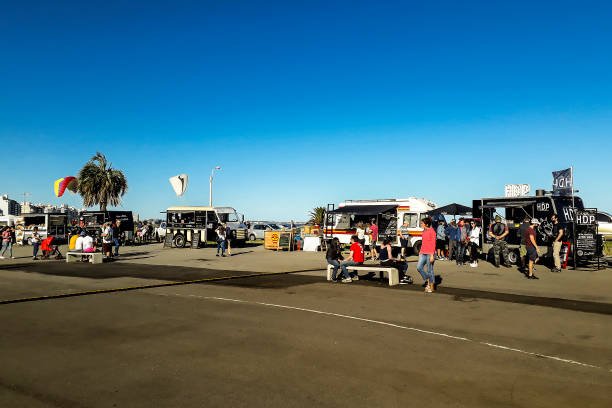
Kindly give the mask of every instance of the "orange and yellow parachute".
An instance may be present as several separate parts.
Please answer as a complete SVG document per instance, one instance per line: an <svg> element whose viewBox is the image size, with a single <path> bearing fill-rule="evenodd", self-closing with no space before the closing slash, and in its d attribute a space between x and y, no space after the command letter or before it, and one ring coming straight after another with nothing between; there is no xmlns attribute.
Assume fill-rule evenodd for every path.
<svg viewBox="0 0 612 408"><path fill-rule="evenodd" d="M72 176L68 176L59 179L54 182L54 192L57 197L61 197L64 193L66 189L70 190L72 192L76 192L78 184L78 182L76 178Z"/></svg>

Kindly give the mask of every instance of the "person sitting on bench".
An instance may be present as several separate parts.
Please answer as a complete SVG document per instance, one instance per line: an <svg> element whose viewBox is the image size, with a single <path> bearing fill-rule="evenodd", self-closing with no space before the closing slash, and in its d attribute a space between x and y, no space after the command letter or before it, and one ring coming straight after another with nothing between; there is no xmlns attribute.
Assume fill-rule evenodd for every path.
<svg viewBox="0 0 612 408"><path fill-rule="evenodd" d="M350 254L348 258L340 264L344 276L347 276L348 274L347 266L358 266L363 264L364 260L364 253L363 246L359 243L359 239L357 235L353 235L351 238ZM359 280L358 274L356 272L352 275L350 275L352 280Z"/></svg>
<svg viewBox="0 0 612 408"><path fill-rule="evenodd" d="M379 254L380 265L382 266L395 268L399 271L400 284L412 284L413 282L412 277L406 274L408 267L407 261L395 260L392 257L392 247L389 239L387 238L383 240L383 242ZM382 279L382 272L380 272L381 281Z"/></svg>

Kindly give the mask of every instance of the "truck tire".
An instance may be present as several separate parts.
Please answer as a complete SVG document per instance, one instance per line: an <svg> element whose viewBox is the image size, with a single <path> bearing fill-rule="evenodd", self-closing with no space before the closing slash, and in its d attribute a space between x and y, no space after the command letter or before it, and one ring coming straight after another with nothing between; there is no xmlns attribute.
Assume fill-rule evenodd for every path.
<svg viewBox="0 0 612 408"><path fill-rule="evenodd" d="M250 234L252 235L249 235L249 240L252 241L256 240L256 236L254 234Z"/></svg>
<svg viewBox="0 0 612 408"><path fill-rule="evenodd" d="M413 250L415 255L418 255L420 251L421 247L422 241L417 241L413 246Z"/></svg>
<svg viewBox="0 0 612 408"><path fill-rule="evenodd" d="M512 250L511 249L508 253L508 262L512 265L517 265L519 261L520 256L518 251Z"/></svg>
<svg viewBox="0 0 612 408"><path fill-rule="evenodd" d="M185 237L181 234L176 234L173 239L174 246L178 248L182 248L185 247L186 241Z"/></svg>

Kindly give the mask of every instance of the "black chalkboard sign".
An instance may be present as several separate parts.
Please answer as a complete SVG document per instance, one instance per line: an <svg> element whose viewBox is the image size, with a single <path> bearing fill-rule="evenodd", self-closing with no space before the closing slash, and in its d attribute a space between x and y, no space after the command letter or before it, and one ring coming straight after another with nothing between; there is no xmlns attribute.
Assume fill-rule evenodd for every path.
<svg viewBox="0 0 612 408"><path fill-rule="evenodd" d="M171 233L166 233L164 241L164 247L172 247L173 245L173 234Z"/></svg>
<svg viewBox="0 0 612 408"><path fill-rule="evenodd" d="M200 232L194 232L192 233L191 242L191 247L192 249L196 249L199 248L200 240Z"/></svg>
<svg viewBox="0 0 612 408"><path fill-rule="evenodd" d="M576 218L575 253L578 261L584 260L584 261L592 259L597 254L597 236L596 209L576 210Z"/></svg>
<svg viewBox="0 0 612 408"><path fill-rule="evenodd" d="M378 217L379 223L379 240L389 239L392 241L396 239L397 233L397 217L395 214L391 214L383 213Z"/></svg>

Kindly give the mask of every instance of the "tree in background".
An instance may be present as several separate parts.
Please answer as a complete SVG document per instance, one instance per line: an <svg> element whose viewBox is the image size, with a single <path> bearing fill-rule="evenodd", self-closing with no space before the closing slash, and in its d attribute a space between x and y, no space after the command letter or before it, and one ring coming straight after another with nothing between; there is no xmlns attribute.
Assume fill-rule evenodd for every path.
<svg viewBox="0 0 612 408"><path fill-rule="evenodd" d="M121 170L113 169L103 154L98 151L83 167L80 171L78 177L79 182L78 187L78 193L82 196L83 200L84 206L88 207L99 205L101 211L106 211L107 205L116 206L120 204L121 198L126 192L128 187L126 178Z"/></svg>
<svg viewBox="0 0 612 408"><path fill-rule="evenodd" d="M323 225L324 222L326 209L323 207L316 207L311 210L309 214L311 218L310 217L309 223L313 225Z"/></svg>

